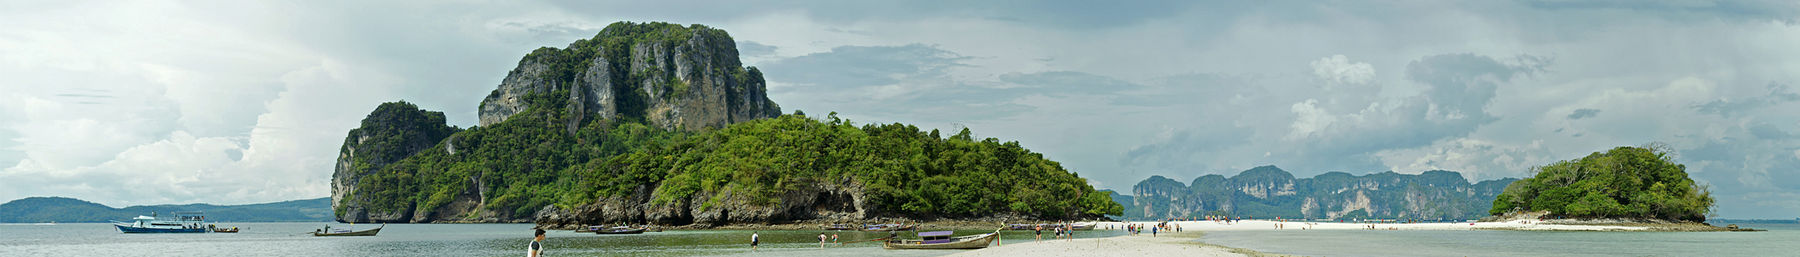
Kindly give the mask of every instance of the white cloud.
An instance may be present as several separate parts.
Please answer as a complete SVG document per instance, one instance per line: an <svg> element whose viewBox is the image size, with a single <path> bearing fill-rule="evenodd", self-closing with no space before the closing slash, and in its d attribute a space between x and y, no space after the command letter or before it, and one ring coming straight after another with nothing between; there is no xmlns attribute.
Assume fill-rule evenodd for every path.
<svg viewBox="0 0 1800 257"><path fill-rule="evenodd" d="M1293 104L1290 108L1296 117L1290 128L1291 130L1285 139L1294 140L1312 136L1327 129L1332 123L1336 122L1337 118L1323 110L1317 107L1317 99L1308 99L1305 101Z"/></svg>
<svg viewBox="0 0 1800 257"><path fill-rule="evenodd" d="M1334 55L1313 61L1310 64L1313 69L1314 75L1328 82L1328 85L1337 84L1367 84L1373 82L1375 75L1375 70L1371 64L1360 62L1351 62L1343 55Z"/></svg>

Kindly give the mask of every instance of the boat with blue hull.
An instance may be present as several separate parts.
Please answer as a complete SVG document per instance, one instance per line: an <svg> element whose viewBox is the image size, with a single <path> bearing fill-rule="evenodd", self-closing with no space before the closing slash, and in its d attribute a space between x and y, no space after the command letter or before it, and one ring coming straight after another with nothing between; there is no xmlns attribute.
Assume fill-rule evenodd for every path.
<svg viewBox="0 0 1800 257"><path fill-rule="evenodd" d="M154 213L150 216L138 216L130 222L122 222L114 221L113 224L117 230L123 233L204 233L211 232L214 225L206 223L204 213L194 212L175 212L172 217L159 217Z"/></svg>

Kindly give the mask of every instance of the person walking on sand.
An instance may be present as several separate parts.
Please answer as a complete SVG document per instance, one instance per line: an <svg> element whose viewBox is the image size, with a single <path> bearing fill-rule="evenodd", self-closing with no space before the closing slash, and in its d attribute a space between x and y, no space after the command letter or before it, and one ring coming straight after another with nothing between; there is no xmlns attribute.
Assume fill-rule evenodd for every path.
<svg viewBox="0 0 1800 257"><path fill-rule="evenodd" d="M750 245L751 247L753 252L757 250L758 245L759 241L759 236L758 232L753 232L752 236L750 238Z"/></svg>
<svg viewBox="0 0 1800 257"><path fill-rule="evenodd" d="M528 245L528 257L539 257L543 256L542 250L542 246L541 242L545 240L545 230L541 229L536 229L534 235L534 239Z"/></svg>
<svg viewBox="0 0 1800 257"><path fill-rule="evenodd" d="M1151 229L1151 230L1153 237L1156 237L1158 231L1158 227L1154 227L1154 225Z"/></svg>

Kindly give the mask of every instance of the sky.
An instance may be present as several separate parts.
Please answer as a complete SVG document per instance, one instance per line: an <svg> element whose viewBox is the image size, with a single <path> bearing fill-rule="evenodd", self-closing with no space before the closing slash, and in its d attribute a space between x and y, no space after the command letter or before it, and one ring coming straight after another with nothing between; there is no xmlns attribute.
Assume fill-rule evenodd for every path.
<svg viewBox="0 0 1800 257"><path fill-rule="evenodd" d="M838 1L114 1L0 0L0 89L0 199L64 195L115 206L174 203L242 204L329 196L334 161L348 131L381 102L404 100L445 114L453 126L474 126L479 102L527 52L539 47L562 47L619 20L701 24L726 30L737 40L743 62L765 71L770 97L788 112L837 113L857 123L905 123L1015 141L1058 162L1099 188L1123 191L1153 174L1184 180L1274 164L1303 178L1333 170L1354 173L1456 170L1472 181L1529 176L1533 167L1622 146L1667 144L1694 179L1711 187L1723 218L1792 218L1800 215L1800 46L1800 3L1789 1Z"/></svg>

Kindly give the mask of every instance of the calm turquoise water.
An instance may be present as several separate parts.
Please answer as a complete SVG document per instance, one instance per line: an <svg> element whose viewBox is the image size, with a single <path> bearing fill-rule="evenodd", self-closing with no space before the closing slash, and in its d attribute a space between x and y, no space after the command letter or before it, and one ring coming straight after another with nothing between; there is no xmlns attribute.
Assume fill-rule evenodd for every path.
<svg viewBox="0 0 1800 257"><path fill-rule="evenodd" d="M1313 256L1800 256L1800 224L1745 224L1746 227L1770 230L1765 232L1544 232L1522 231L1343 231L1315 230L1209 232L1200 240L1207 243L1257 250L1261 252Z"/></svg>
<svg viewBox="0 0 1800 257"><path fill-rule="evenodd" d="M240 227L243 232L235 234L121 234L107 224L64 224L50 225L0 224L0 256L522 256L533 232L530 224L389 224L377 237L315 237L305 234L329 223L228 223L223 225ZM751 252L748 248L749 231L730 231L708 230L653 232L637 235L600 235L562 231L548 231L546 244L548 256L693 256L716 255L789 256L937 256L960 252L956 250L883 250L878 243L857 243L820 249L816 237L821 231L761 231L761 251ZM837 232L843 242L886 237L886 232ZM1029 239L1029 232L1007 232L1002 243ZM1082 231L1077 237L1111 236L1121 233L1116 231ZM958 235L984 233L980 231L959 231ZM374 227L362 223L357 230Z"/></svg>

